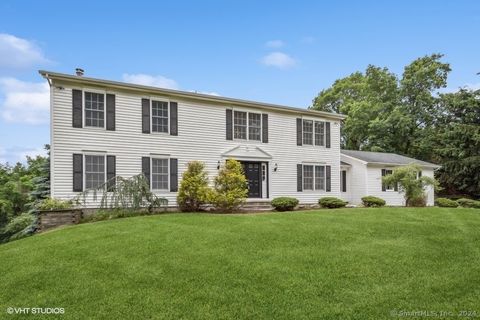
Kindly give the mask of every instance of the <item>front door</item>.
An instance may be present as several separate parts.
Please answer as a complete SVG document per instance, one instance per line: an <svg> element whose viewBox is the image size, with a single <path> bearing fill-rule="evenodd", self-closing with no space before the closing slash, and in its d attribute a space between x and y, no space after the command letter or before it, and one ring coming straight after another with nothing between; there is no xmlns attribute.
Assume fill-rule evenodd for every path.
<svg viewBox="0 0 480 320"><path fill-rule="evenodd" d="M248 184L248 198L262 198L261 181L261 162L242 162L243 167Z"/></svg>

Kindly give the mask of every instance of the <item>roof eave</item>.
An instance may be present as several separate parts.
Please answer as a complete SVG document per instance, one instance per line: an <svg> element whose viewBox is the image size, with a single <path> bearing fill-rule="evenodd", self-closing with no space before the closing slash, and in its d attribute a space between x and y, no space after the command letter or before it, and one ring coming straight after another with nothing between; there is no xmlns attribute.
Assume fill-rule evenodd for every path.
<svg viewBox="0 0 480 320"><path fill-rule="evenodd" d="M210 95L184 91L160 88L156 87L141 85L127 83L86 77L81 77L43 70L39 70L40 75L48 80L58 80L71 81L83 83L93 83L97 85L107 86L115 88L146 92L153 92L192 99L222 103L226 103L231 105L248 106L254 106L265 109L280 110L286 112L323 117L338 120L342 120L346 118L346 115L312 110L279 105L259 102L232 98L222 97Z"/></svg>

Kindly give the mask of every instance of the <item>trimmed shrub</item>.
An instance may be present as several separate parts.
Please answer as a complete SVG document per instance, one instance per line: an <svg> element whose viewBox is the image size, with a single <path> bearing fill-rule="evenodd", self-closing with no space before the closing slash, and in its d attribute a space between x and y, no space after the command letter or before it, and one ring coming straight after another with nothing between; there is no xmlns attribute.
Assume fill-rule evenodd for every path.
<svg viewBox="0 0 480 320"><path fill-rule="evenodd" d="M480 208L480 201L472 200L474 199L461 198L456 201L461 207L470 208Z"/></svg>
<svg viewBox="0 0 480 320"><path fill-rule="evenodd" d="M240 162L233 159L228 159L225 164L219 172L218 176L214 179L214 188L209 196L210 202L215 208L217 211L226 212L230 212L238 210L241 205L245 203L247 195L248 195L247 180L244 174L242 166Z"/></svg>
<svg viewBox="0 0 480 320"><path fill-rule="evenodd" d="M326 208L341 208L346 206L347 202L335 197L324 197L318 200L321 207Z"/></svg>
<svg viewBox="0 0 480 320"><path fill-rule="evenodd" d="M385 205L386 204L385 200L382 199L378 197L372 196L366 196L361 198L362 201L364 206L367 207L381 207Z"/></svg>
<svg viewBox="0 0 480 320"><path fill-rule="evenodd" d="M458 207L458 203L456 201L446 198L438 198L435 200L435 204L439 207L443 207L454 208Z"/></svg>
<svg viewBox="0 0 480 320"><path fill-rule="evenodd" d="M205 170L205 166L203 162L197 161L188 162L187 170L183 174L177 197L177 202L181 211L185 211L192 212L199 211L201 206L207 202L210 189L208 185L208 174Z"/></svg>
<svg viewBox="0 0 480 320"><path fill-rule="evenodd" d="M279 197L277 198L276 198L271 201L271 205L278 211L293 211L296 206L297 206L299 202L298 199L290 197Z"/></svg>
<svg viewBox="0 0 480 320"><path fill-rule="evenodd" d="M38 207L39 210L54 210L65 209L69 209L73 207L73 204L71 200L66 201L66 200L57 199L53 198L47 198L43 200L42 200Z"/></svg>

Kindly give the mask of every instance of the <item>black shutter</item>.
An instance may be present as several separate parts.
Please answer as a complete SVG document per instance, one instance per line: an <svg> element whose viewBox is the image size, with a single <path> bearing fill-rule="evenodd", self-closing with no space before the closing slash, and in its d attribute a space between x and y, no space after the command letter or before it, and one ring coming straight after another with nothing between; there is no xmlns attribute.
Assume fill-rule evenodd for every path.
<svg viewBox="0 0 480 320"><path fill-rule="evenodd" d="M395 183L394 186L394 191L398 191L398 183Z"/></svg>
<svg viewBox="0 0 480 320"><path fill-rule="evenodd" d="M346 181L347 183L346 175L346 171L344 170L341 171L342 186L342 190L340 191L345 192L347 191Z"/></svg>
<svg viewBox="0 0 480 320"><path fill-rule="evenodd" d="M231 109L226 109L226 140L233 140L233 113Z"/></svg>
<svg viewBox="0 0 480 320"><path fill-rule="evenodd" d="M326 148L330 148L331 146L331 137L330 130L331 132L330 127L330 122L326 122L325 125L326 134L325 132L326 140Z"/></svg>
<svg viewBox="0 0 480 320"><path fill-rule="evenodd" d="M297 137L296 135L297 144L298 146L302 146L302 142L303 138L302 133L303 133L302 128L302 120L301 118L297 118L296 121L296 125Z"/></svg>
<svg viewBox="0 0 480 320"><path fill-rule="evenodd" d="M331 166L326 166L326 192L330 192L331 190Z"/></svg>
<svg viewBox="0 0 480 320"><path fill-rule="evenodd" d="M297 191L301 192L302 190L303 192L303 165L301 164L297 164Z"/></svg>
<svg viewBox="0 0 480 320"><path fill-rule="evenodd" d="M113 94L106 94L106 130L110 130L114 131L115 129L115 95Z"/></svg>
<svg viewBox="0 0 480 320"><path fill-rule="evenodd" d="M142 172L146 179L150 189L151 189L150 174L150 157L142 157Z"/></svg>
<svg viewBox="0 0 480 320"><path fill-rule="evenodd" d="M382 183L382 191L386 191L386 186L384 182L383 183L383 178L386 174L386 169L381 169Z"/></svg>
<svg viewBox="0 0 480 320"><path fill-rule="evenodd" d="M170 191L173 192L177 192L178 190L178 159L175 158L171 158L170 161Z"/></svg>
<svg viewBox="0 0 480 320"><path fill-rule="evenodd" d="M115 187L116 183L116 157L112 155L107 155L107 191L113 191Z"/></svg>
<svg viewBox="0 0 480 320"><path fill-rule="evenodd" d="M262 114L262 142L264 143L268 143L268 114Z"/></svg>
<svg viewBox="0 0 480 320"><path fill-rule="evenodd" d="M148 99L142 98L142 133L150 133L150 100Z"/></svg>
<svg viewBox="0 0 480 320"><path fill-rule="evenodd" d="M83 190L83 155L81 154L73 154L73 191L76 192L82 192Z"/></svg>
<svg viewBox="0 0 480 320"><path fill-rule="evenodd" d="M422 172L420 169L418 172L418 178L421 178L422 176Z"/></svg>
<svg viewBox="0 0 480 320"><path fill-rule="evenodd" d="M178 136L178 106L177 102L170 102L170 135Z"/></svg>
<svg viewBox="0 0 480 320"><path fill-rule="evenodd" d="M72 126L78 128L82 128L82 113L83 115L82 108L82 97L83 93L82 90L78 90L74 89L72 91Z"/></svg>

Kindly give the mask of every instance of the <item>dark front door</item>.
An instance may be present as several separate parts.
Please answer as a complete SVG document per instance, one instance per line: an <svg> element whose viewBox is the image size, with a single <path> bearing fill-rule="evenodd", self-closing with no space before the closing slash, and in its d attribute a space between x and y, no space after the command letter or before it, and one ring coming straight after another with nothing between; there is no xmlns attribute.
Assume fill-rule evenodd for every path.
<svg viewBox="0 0 480 320"><path fill-rule="evenodd" d="M242 162L244 170L248 183L248 198L261 198L261 162Z"/></svg>

